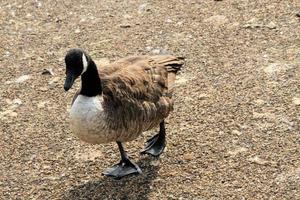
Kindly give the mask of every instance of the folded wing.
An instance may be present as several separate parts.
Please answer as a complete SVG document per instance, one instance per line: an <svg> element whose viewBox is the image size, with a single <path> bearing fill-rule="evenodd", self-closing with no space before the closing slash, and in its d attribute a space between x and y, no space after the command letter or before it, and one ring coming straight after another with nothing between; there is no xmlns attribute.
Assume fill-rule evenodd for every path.
<svg viewBox="0 0 300 200"><path fill-rule="evenodd" d="M104 105L108 112L111 112L109 116L112 116L116 119L124 122L115 124L122 124L122 126L126 126L127 122L135 120L141 120L144 122L148 122L145 129L149 129L161 122L173 109L173 102L171 98L173 88L176 74L181 68L183 64L183 58L167 55L160 55L156 56L142 56L125 58L99 69L103 88Z"/></svg>

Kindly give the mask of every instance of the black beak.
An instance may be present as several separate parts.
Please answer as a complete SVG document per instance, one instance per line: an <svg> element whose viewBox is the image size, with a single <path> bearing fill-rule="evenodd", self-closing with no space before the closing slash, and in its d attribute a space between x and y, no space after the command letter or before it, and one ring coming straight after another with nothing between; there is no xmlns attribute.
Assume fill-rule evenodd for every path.
<svg viewBox="0 0 300 200"><path fill-rule="evenodd" d="M68 91L72 86L75 80L75 76L73 74L69 73L67 73L66 79L64 85L65 92L66 91Z"/></svg>

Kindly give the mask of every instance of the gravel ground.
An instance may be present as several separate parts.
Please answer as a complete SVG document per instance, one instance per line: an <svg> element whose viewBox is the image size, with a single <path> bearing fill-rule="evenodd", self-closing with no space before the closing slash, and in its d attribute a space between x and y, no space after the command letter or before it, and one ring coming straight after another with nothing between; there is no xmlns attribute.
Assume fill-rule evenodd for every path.
<svg viewBox="0 0 300 200"><path fill-rule="evenodd" d="M192 199L300 199L300 115L300 18L295 15L300 12L300 0L279 0L225 0L221 1L205 0L171 0L167 1L153 0L102 0L64 1L16 0L0 2L0 81L0 148L0 199ZM104 169L116 163L119 158L117 144L91 145L79 141L69 130L67 109L70 104L75 88L66 94L63 90L64 74L64 57L67 50L74 47L82 47L101 62L108 62L129 55L153 54L170 52L175 55L186 57L186 65L178 79L175 94L175 110L167 120L168 142L166 152L157 160L138 155L144 143L155 131L146 133L134 141L126 144L127 151L142 168L143 175L127 177L118 181L101 175ZM47 74L43 69L50 69L53 74Z"/></svg>

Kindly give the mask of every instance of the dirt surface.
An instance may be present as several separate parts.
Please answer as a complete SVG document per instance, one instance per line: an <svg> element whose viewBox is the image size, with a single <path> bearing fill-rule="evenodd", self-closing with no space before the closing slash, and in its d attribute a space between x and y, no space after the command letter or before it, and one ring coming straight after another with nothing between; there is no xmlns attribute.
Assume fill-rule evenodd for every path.
<svg viewBox="0 0 300 200"><path fill-rule="evenodd" d="M299 127L300 115L300 18L295 15L300 12L300 2L296 0L272 0L268 1L232 0L215 1L211 0L180 0L160 1L140 0L62 1L18 0L0 2L0 81L0 145L1 149L0 164L0 199L225 199L300 199L300 134ZM90 145L79 141L69 130L67 109L79 83L68 93L63 92L64 72L64 57L67 50L74 47L82 47L95 59L105 63L129 55L168 53L186 57L186 65L178 79L175 94L175 110L167 120L168 141L166 152L157 160L138 155L146 139L154 134L154 130L125 145L128 152L143 170L143 175L127 177L118 181L102 176L102 172L120 160L116 144ZM53 74L42 74L45 68L52 70Z"/></svg>

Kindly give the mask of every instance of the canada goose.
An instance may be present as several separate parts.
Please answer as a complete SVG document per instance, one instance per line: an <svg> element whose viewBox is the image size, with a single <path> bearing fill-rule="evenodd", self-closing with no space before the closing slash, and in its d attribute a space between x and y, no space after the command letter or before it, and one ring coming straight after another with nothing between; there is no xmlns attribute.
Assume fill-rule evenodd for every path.
<svg viewBox="0 0 300 200"><path fill-rule="evenodd" d="M124 58L106 66L100 66L99 74L95 63L87 53L80 49L71 49L66 55L65 59L66 67L66 77L64 88L67 91L71 88L76 78L81 77L81 88L74 97L70 111L70 125L72 132L76 134L79 138L86 142L96 144L112 142L117 142L118 147L121 155L121 161L117 164L105 171L104 175L111 176L118 178L131 174L140 174L141 171L138 165L131 161L124 150L122 143L133 140L143 132L151 129L159 125L160 127L159 133L148 140L145 150L140 153L158 156L163 152L165 145L165 125L164 120L173 109L173 103L171 96L176 74L181 68L183 64L183 58L168 55L146 56L140 56Z"/></svg>

